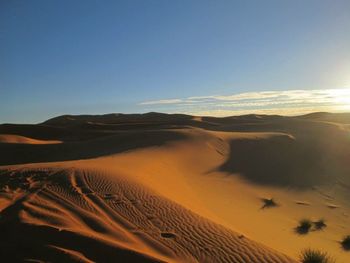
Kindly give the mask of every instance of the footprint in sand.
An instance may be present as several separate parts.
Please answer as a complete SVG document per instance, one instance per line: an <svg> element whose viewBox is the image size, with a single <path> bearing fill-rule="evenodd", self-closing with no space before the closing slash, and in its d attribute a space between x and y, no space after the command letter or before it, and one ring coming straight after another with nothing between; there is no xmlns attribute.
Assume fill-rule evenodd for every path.
<svg viewBox="0 0 350 263"><path fill-rule="evenodd" d="M86 195L90 194L94 194L94 193L90 188L86 187L82 187L80 188L82 193L82 194L86 194Z"/></svg>
<svg viewBox="0 0 350 263"><path fill-rule="evenodd" d="M331 209L335 209L340 207L340 206L333 204L326 204L327 207Z"/></svg>
<svg viewBox="0 0 350 263"><path fill-rule="evenodd" d="M176 238L176 235L174 233L166 232L162 232L161 235L161 237L166 238Z"/></svg>
<svg viewBox="0 0 350 263"><path fill-rule="evenodd" d="M311 204L311 203L304 201L295 201L296 204L304 206L310 206Z"/></svg>
<svg viewBox="0 0 350 263"><path fill-rule="evenodd" d="M104 199L110 200L111 199L118 199L118 196L114 194L108 193L104 195Z"/></svg>

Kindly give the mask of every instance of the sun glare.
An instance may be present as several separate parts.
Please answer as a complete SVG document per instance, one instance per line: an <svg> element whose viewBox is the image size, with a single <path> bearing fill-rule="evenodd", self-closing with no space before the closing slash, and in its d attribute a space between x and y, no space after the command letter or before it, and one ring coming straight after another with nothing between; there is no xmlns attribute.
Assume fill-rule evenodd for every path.
<svg viewBox="0 0 350 263"><path fill-rule="evenodd" d="M334 105L343 109L350 109L350 88L346 88L348 89L337 89L331 92L330 95L333 101L334 101Z"/></svg>

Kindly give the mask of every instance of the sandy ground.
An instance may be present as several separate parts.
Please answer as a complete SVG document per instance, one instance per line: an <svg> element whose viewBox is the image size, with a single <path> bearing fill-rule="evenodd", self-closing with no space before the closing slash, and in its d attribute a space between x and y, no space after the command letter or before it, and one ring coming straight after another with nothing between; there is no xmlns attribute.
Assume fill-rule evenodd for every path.
<svg viewBox="0 0 350 263"><path fill-rule="evenodd" d="M62 143L62 141L54 140L40 140L34 139L27 137L17 135L5 134L0 134L0 143L9 143L28 144L51 144Z"/></svg>
<svg viewBox="0 0 350 263"><path fill-rule="evenodd" d="M0 255L8 261L93 262L220 262L296 262L301 251L306 248L320 249L329 253L339 262L350 262L350 252L343 249L340 242L344 235L350 235L350 166L350 115L320 113L296 117L288 117L252 115L226 118L198 117L152 113L141 115L62 116L37 125L0 125L0 216L1 240ZM325 219L326 227L319 229L313 227L306 233L297 232L298 221L304 218L314 221ZM267 203L272 197L275 205Z"/></svg>

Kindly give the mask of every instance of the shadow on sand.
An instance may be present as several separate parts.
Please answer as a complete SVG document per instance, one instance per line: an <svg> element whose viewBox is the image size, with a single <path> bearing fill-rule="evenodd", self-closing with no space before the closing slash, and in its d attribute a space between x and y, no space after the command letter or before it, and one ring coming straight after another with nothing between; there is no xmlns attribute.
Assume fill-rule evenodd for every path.
<svg viewBox="0 0 350 263"><path fill-rule="evenodd" d="M6 165L30 163L43 162L51 162L84 159L94 158L118 153L139 148L154 146L159 146L171 141L174 141L187 138L186 136L179 132L163 130L149 131L140 130L140 131L117 132L111 135L100 138L82 141L72 142L67 142L60 144L46 144L42 145L28 144L18 144L0 143L0 165Z"/></svg>

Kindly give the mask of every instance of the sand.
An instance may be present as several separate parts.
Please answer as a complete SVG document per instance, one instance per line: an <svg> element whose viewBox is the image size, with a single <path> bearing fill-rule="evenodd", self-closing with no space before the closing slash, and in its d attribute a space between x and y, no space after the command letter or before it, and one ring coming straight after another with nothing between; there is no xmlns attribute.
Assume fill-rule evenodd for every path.
<svg viewBox="0 0 350 263"><path fill-rule="evenodd" d="M150 113L142 115L113 114L98 116L62 116L37 125L0 125L0 158L0 211L1 243L0 254L5 261L100 262L297 262L301 250L309 247L326 251L339 262L350 262L350 252L343 250L339 242L344 235L350 234L349 177L350 146L349 115L320 114L295 117L252 115L224 118L198 117ZM303 217L315 221L322 218L326 220L327 227L304 234L296 233L295 228ZM264 206L271 197L277 206Z"/></svg>
<svg viewBox="0 0 350 263"><path fill-rule="evenodd" d="M28 137L16 135L6 134L1 134L0 137L0 143L9 143L14 144L12 143L25 144L53 144L62 143L62 141L56 140L41 140L33 139Z"/></svg>

